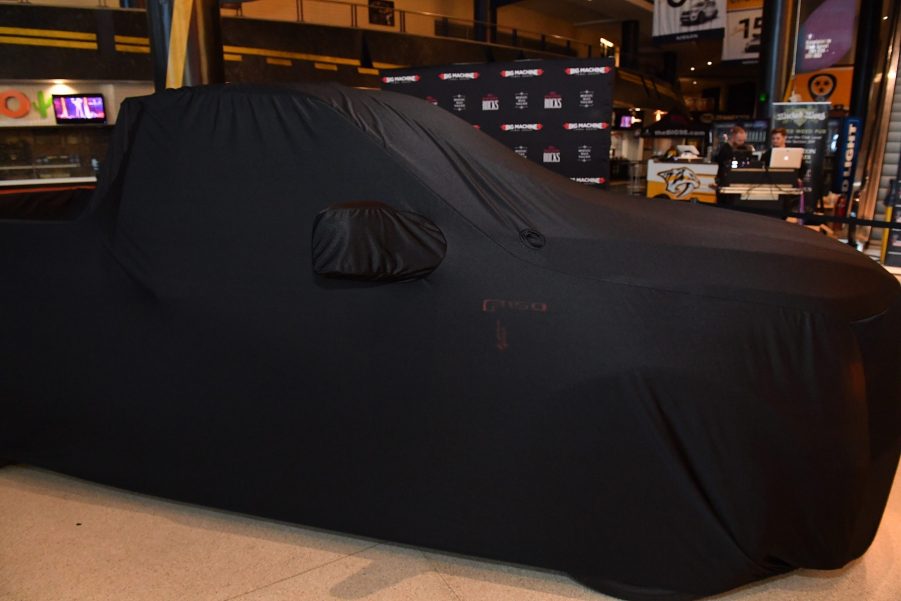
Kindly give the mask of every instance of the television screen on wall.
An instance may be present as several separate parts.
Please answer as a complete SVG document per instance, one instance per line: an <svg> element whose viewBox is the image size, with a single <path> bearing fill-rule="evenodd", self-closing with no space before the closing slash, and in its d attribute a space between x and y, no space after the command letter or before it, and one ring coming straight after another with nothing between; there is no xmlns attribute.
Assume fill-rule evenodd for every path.
<svg viewBox="0 0 901 601"><path fill-rule="evenodd" d="M73 94L69 95L53 95L54 112L57 124L89 124L93 123L102 124L107 122L104 99L101 94Z"/></svg>
<svg viewBox="0 0 901 601"><path fill-rule="evenodd" d="M614 109L611 124L612 129L630 129L637 124L634 120L634 116L629 108L617 108Z"/></svg>

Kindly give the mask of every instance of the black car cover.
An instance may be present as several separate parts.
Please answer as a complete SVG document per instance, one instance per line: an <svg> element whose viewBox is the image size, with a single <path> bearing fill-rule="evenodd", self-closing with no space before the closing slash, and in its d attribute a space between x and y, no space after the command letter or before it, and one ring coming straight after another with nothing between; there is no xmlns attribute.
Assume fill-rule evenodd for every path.
<svg viewBox="0 0 901 601"><path fill-rule="evenodd" d="M426 276L437 268L446 253L446 241L438 227L421 215L395 210L384 203L370 202L341 203L323 210L315 219L313 229L313 272L326 277L343 278L367 281L402 281Z"/></svg>
<svg viewBox="0 0 901 601"><path fill-rule="evenodd" d="M443 110L410 96L313 86L284 89L227 86L170 91L124 102L100 185L83 214L72 222L0 221L0 412L0 456L137 491L336 530L565 571L596 589L627 599L692 599L800 567L837 568L864 553L877 531L901 448L901 287L881 267L844 245L785 222L703 206L623 196L586 188L528 162Z"/></svg>

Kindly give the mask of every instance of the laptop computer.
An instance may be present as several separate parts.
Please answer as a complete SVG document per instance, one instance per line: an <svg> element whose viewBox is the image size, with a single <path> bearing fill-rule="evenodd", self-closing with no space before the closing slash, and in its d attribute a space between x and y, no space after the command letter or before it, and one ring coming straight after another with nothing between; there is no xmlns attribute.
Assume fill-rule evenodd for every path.
<svg viewBox="0 0 901 601"><path fill-rule="evenodd" d="M800 169L804 152L803 148L784 147L782 148L772 148L769 165L770 168L785 169Z"/></svg>

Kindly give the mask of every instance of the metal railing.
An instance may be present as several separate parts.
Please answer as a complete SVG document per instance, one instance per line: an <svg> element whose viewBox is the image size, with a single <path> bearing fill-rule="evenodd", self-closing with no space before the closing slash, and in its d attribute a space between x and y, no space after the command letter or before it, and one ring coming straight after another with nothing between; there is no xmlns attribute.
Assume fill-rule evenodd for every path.
<svg viewBox="0 0 901 601"><path fill-rule="evenodd" d="M481 21L430 12L391 8L380 8L339 0L295 0L297 22L336 25L437 37L445 37L492 43L526 49L538 50L591 58L594 50L591 44L568 37L504 26Z"/></svg>
<svg viewBox="0 0 901 601"><path fill-rule="evenodd" d="M220 2L223 15L254 19L263 19L387 31L432 37L460 39L579 57L591 57L598 54L597 49L583 41L563 36L494 24L476 20L430 12L391 8L383 8L341 0L268 0L244 3L238 0ZM0 3L14 3L44 5L134 9L143 9L147 0L84 0L48 2L31 2L27 0L0 0Z"/></svg>

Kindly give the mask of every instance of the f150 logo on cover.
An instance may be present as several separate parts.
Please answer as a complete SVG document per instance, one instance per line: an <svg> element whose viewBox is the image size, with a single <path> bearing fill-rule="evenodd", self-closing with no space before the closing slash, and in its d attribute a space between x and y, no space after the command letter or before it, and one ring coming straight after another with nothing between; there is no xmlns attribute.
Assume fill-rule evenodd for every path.
<svg viewBox="0 0 901 601"><path fill-rule="evenodd" d="M680 167L661 172L659 174L666 184L666 191L674 195L679 198L686 196L701 186L701 184L695 173L690 169L685 167Z"/></svg>
<svg viewBox="0 0 901 601"><path fill-rule="evenodd" d="M482 312L493 313L503 310L522 311L540 313L547 313L549 308L547 303L515 300L489 299L483 299L482 304Z"/></svg>

